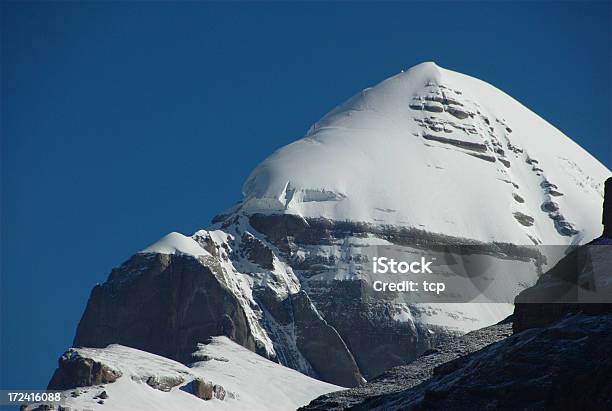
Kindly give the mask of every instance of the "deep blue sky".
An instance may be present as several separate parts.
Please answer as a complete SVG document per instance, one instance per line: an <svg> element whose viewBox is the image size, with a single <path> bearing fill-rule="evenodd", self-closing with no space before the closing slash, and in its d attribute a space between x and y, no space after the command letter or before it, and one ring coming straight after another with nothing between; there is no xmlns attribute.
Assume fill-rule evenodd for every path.
<svg viewBox="0 0 612 411"><path fill-rule="evenodd" d="M69 347L92 286L106 279L110 269L171 230L189 233L206 226L212 216L240 199L240 187L252 168L275 149L302 136L311 123L356 92L419 62L433 60L442 66L484 79L510 94L570 136L610 168L612 164L611 114L611 12L609 3L411 3L377 4L358 3L272 4L158 3L2 3L1 99L2 177L1 387L6 388L43 388L49 380L58 356Z"/></svg>

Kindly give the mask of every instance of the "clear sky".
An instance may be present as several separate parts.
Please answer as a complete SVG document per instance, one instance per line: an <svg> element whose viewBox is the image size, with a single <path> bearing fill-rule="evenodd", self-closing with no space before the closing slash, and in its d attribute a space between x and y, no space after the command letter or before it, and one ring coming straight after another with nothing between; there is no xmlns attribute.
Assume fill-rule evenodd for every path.
<svg viewBox="0 0 612 411"><path fill-rule="evenodd" d="M303 136L310 125L335 106L362 89L421 62L434 61L444 67L478 77L502 89L574 139L607 166L612 168L611 103L611 10L609 2L465 3L204 3L12 3L3 1L1 23L1 157L2 161L1 246L1 387L6 388L45 388L60 354L69 347L93 284L104 281L112 268L171 230L187 233L206 227L212 217L241 198L240 187L252 168L276 149Z"/></svg>

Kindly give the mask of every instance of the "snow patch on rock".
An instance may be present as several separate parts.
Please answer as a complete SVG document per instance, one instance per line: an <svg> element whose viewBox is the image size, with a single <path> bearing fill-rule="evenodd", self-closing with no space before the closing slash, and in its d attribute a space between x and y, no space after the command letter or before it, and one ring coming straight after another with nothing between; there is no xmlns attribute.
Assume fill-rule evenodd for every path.
<svg viewBox="0 0 612 411"><path fill-rule="evenodd" d="M190 255L195 257L204 256L210 256L210 254L203 248L191 237L186 236L177 232L172 232L139 252L143 254L153 253L162 254L177 254Z"/></svg>
<svg viewBox="0 0 612 411"><path fill-rule="evenodd" d="M343 388L317 380L268 360L256 354L224 337L214 337L209 344L201 344L193 355L198 361L188 366L166 358L132 348L114 344L104 348L78 348L72 349L79 355L120 371L122 375L115 382L66 390L63 395L67 398L62 406L77 409L116 411L131 410L137 411L198 410L279 410L297 409L320 395ZM211 386L212 396L197 396L191 392L194 381ZM157 382L172 381L167 390L156 388ZM32 404L26 410L35 410L37 405Z"/></svg>

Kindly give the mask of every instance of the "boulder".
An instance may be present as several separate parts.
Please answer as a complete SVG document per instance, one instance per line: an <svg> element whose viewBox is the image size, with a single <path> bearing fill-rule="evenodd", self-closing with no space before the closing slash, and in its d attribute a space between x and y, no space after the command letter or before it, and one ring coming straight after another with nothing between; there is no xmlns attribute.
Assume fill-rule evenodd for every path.
<svg viewBox="0 0 612 411"><path fill-rule="evenodd" d="M184 391L188 392L201 399L207 401L215 398L220 400L224 400L227 394L226 390L220 385L209 382L204 380L200 378L196 378L189 383L185 386L180 389Z"/></svg>
<svg viewBox="0 0 612 411"><path fill-rule="evenodd" d="M48 390L64 390L79 387L83 387L111 383L117 380L122 375L121 372L95 360L81 356L77 351L71 349L64 353L60 358L58 362L58 367L54 373L48 385Z"/></svg>
<svg viewBox="0 0 612 411"><path fill-rule="evenodd" d="M172 388L181 384L184 382L183 378L176 376L161 376L155 375L157 376L151 376L146 379L146 384L155 389L165 392L169 392Z"/></svg>

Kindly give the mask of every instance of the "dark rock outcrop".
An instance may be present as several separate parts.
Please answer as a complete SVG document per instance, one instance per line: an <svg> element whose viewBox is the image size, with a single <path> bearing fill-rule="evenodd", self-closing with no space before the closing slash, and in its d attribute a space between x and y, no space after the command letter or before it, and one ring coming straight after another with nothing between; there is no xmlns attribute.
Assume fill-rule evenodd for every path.
<svg viewBox="0 0 612 411"><path fill-rule="evenodd" d="M423 134L423 138L429 140L435 141L451 145L462 148L482 152L486 152L487 148L484 144L476 143L468 141L460 140L438 136L430 134Z"/></svg>
<svg viewBox="0 0 612 411"><path fill-rule="evenodd" d="M406 382L407 390L387 389L390 385L376 381L362 388L320 397L303 409L309 410L337 410L341 409L362 410L380 409L389 410L467 410L482 409L529 410L603 410L612 408L612 385L610 381L612 362L609 356L609 348L612 343L612 314L593 316L578 314L566 318L543 328L536 328L517 333L476 351L436 366L431 377L424 381L417 376L415 383ZM392 379L391 384L403 384L402 375L393 375L408 367L398 367L389 374ZM414 365L420 367L429 355L437 355L435 350L421 357ZM363 391L369 388L375 390L361 397L352 393Z"/></svg>
<svg viewBox="0 0 612 411"><path fill-rule="evenodd" d="M328 323L338 331L355 357L360 370L366 379L374 378L393 366L404 363L418 357L421 353L435 345L438 338L446 338L446 333L434 333L432 325L428 329L412 322L390 321L389 314L393 305L374 293L364 281L344 281L325 282L311 281L308 289L309 295Z"/></svg>
<svg viewBox="0 0 612 411"><path fill-rule="evenodd" d="M308 360L323 381L331 382L346 387L353 387L361 384L363 380L353 356L336 330L325 321L318 312L305 292L302 291L289 297L291 304L296 335L296 341L298 349Z"/></svg>
<svg viewBox="0 0 612 411"><path fill-rule="evenodd" d="M435 112L439 113L444 111L444 107L440 104L436 104L436 102L426 102L424 105L424 109L431 112Z"/></svg>
<svg viewBox="0 0 612 411"><path fill-rule="evenodd" d="M201 399L207 401L215 398L220 400L224 400L228 396L233 397L232 394L227 392L221 385L215 384L211 382L206 381L200 378L196 378L181 388L182 391L188 392Z"/></svg>
<svg viewBox="0 0 612 411"><path fill-rule="evenodd" d="M281 251L287 254L297 250L299 246L308 245L332 245L339 240L349 236L360 238L372 236L386 240L395 245L408 246L433 251L451 251L490 255L502 258L518 259L524 261L543 258L540 252L532 247L499 242L488 243L472 239L435 233L422 229L411 227L383 225L352 221L334 221L323 218L304 218L289 214L272 214L268 215L256 213L249 216L250 225Z"/></svg>
<svg viewBox="0 0 612 411"><path fill-rule="evenodd" d="M378 407L387 410L450 410L498 409L515 410L535 409L552 410L603 410L612 408L612 385L610 378L612 367L609 351L612 341L612 315L590 316L578 314L559 321L544 328L536 328L518 333L476 352L438 366L434 371L434 377L415 387L402 392L371 398L361 406L352 409L372 409Z"/></svg>
<svg viewBox="0 0 612 411"><path fill-rule="evenodd" d="M291 323L295 339L296 347L303 358L307 360L312 367L311 376L321 380L345 387L354 387L360 385L363 379L353 356L343 340L334 327L330 326L313 304L308 294L303 291L287 296L283 299L268 287L255 288L255 293L260 304L265 307L279 325L285 327ZM283 346L277 346L276 348L285 365L298 369L299 360L292 351Z"/></svg>
<svg viewBox="0 0 612 411"><path fill-rule="evenodd" d="M301 409L306 410L330 410L353 409L366 409L365 404L375 397L397 393L418 385L433 376L434 369L439 365L480 349L488 345L507 337L512 334L511 322L506 320L498 324L468 333L462 336L450 338L440 343L433 349L426 351L422 356L410 363L392 368L361 387L330 393L316 399Z"/></svg>
<svg viewBox="0 0 612 411"><path fill-rule="evenodd" d="M459 119L465 119L469 117L469 113L465 110L459 107L453 106L446 106L446 111L455 117Z"/></svg>
<svg viewBox="0 0 612 411"><path fill-rule="evenodd" d="M165 392L169 392L172 388L181 384L184 382L183 378L179 376L161 376L157 375L155 376L151 376L146 379L145 383L151 387L158 390Z"/></svg>
<svg viewBox="0 0 612 411"><path fill-rule="evenodd" d="M580 247L574 247L551 269L539 278L535 286L521 292L515 299L514 330L518 332L526 329L544 326L571 314L582 313L593 315L612 313L612 300L608 283L604 277L611 275L607 266L607 261L612 261L612 243L607 235L607 228L612 222L612 178L606 179L602 222L605 224L602 237ZM550 201L542 204L542 210L547 211L556 211L556 203ZM595 259L604 260L598 267L594 263ZM542 184L547 187L556 186L547 182Z"/></svg>
<svg viewBox="0 0 612 411"><path fill-rule="evenodd" d="M363 378L353 356L343 340L334 327L330 326L315 307L307 293L302 291L282 299L266 286L255 290L259 301L268 311L280 326L292 325L296 346L303 358L307 360L312 367L312 376L321 380L346 387L354 387L362 384ZM295 357L295 353L287 352L286 347L278 346L277 350L285 365L297 368L299 359Z"/></svg>
<svg viewBox="0 0 612 411"><path fill-rule="evenodd" d="M60 357L58 367L54 373L48 385L48 390L64 390L79 387L83 387L111 383L117 380L122 375L120 371L115 370L104 364L82 356L76 351L71 349L65 353Z"/></svg>
<svg viewBox="0 0 612 411"><path fill-rule="evenodd" d="M604 229L602 235L605 238L612 238L612 176L606 180L604 190L604 198L602 218L602 222Z"/></svg>
<svg viewBox="0 0 612 411"><path fill-rule="evenodd" d="M575 248L564 257L550 270L539 278L536 285L521 292L515 300L514 323L513 327L516 332L532 328L545 326L570 314L581 313L593 315L612 313L612 303L607 303L610 294L609 290L593 287L597 281L598 275L611 273L595 273L592 264L593 253L608 254L612 261L612 245L599 244L595 241L586 245ZM597 299L589 302L588 298Z"/></svg>
<svg viewBox="0 0 612 411"><path fill-rule="evenodd" d="M143 350L185 363L189 362L197 344L217 335L224 335L241 345L253 351L262 353L252 336L246 316L237 298L217 277L223 275L220 269L211 264L205 265L195 258L183 255L152 254L147 255L138 254L111 273L107 282L93 289L85 311L77 329L74 346L81 347L105 347L109 344L116 343Z"/></svg>
<svg viewBox="0 0 612 411"><path fill-rule="evenodd" d="M535 221L533 217L520 212L514 212L513 214L515 219L522 225L528 227L533 225Z"/></svg>
<svg viewBox="0 0 612 411"><path fill-rule="evenodd" d="M263 242L252 235L248 233L244 233L241 240L241 247L248 259L252 262L263 268L270 269L274 269L273 260L273 253Z"/></svg>

